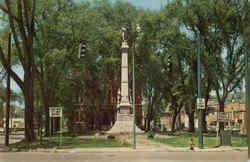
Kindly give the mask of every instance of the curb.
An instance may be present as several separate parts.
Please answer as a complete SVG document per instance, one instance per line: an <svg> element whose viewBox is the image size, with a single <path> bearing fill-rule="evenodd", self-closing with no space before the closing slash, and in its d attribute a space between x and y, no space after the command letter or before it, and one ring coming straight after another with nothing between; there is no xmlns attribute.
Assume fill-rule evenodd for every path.
<svg viewBox="0 0 250 162"><path fill-rule="evenodd" d="M230 151L230 152L234 151L237 152L246 151L249 149L245 147L243 148L203 148L205 149L194 148L194 150L189 150L189 148L164 148L154 149L156 148L148 149L138 149L134 150L133 148L111 149L110 148L94 149L95 148L91 149L43 149L25 150L14 150L10 151L9 149L3 149L3 151L1 150L0 152L34 152L53 153L81 153L100 152L226 152Z"/></svg>
<svg viewBox="0 0 250 162"><path fill-rule="evenodd" d="M202 149L198 148L194 148L194 150L190 150L189 148L169 148L168 147L169 151L174 152L223 152L232 151L230 152L235 151L239 152L242 151L248 151L248 148L247 147L243 147L241 148L204 148Z"/></svg>

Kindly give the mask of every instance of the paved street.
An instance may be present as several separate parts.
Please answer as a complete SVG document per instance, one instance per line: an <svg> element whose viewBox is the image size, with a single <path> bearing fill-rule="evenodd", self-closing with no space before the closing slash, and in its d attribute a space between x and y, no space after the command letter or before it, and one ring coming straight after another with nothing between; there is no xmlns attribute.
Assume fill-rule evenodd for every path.
<svg viewBox="0 0 250 162"><path fill-rule="evenodd" d="M75 162L117 162L115 161L124 162L247 162L247 151L239 151L235 150L222 152L190 152L178 150L173 150L165 145L153 142L149 140L142 136L138 136L137 141L137 148L138 149L134 150L130 148L90 149L79 149L65 150L61 150L46 152L5 152L0 150L0 162L26 162L30 161L41 162L66 162L70 161ZM20 140L21 136L15 136L18 138L11 138L11 142L14 142L16 140ZM3 136L0 136L2 142L4 140ZM38 151L37 149L33 151Z"/></svg>
<svg viewBox="0 0 250 162"><path fill-rule="evenodd" d="M105 152L71 153L46 153L24 152L0 153L0 162L29 162L27 161L34 162L67 162L71 161L78 162L117 162L115 161L124 162L188 162L186 161L193 162L247 162L247 152L245 151L243 152Z"/></svg>

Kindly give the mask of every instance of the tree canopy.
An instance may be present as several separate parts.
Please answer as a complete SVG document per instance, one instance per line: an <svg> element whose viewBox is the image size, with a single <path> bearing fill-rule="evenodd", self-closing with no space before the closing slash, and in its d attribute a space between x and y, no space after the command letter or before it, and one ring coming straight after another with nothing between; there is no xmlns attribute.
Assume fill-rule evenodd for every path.
<svg viewBox="0 0 250 162"><path fill-rule="evenodd" d="M20 87L24 95L25 111L26 140L34 140L33 123L34 102L37 107L42 107L42 111L46 116L46 134L49 130L49 107L57 105L64 106L64 113L68 115L79 102L87 106L89 112L96 120L100 115L101 105L110 104L115 108L117 103L110 103L108 95L116 98L117 92L120 87L121 44L122 40L121 30L124 26L128 28L129 40L129 67L132 63L130 56L135 55L136 93L143 98L140 104L148 105L145 109L148 128L153 120L158 120L159 116L170 105L174 121L171 129L175 130L175 119L184 106L191 121L193 120L197 95L197 38L199 33L201 39L202 81L202 96L209 100L211 91L215 91L217 99L220 105L220 110L224 112L224 104L228 96L238 89L242 90L242 82L244 75L244 51L246 44L243 34L245 25L243 22L245 17L243 4L237 1L177 0L170 1L161 9L156 11L139 9L127 2L119 1L112 3L107 0L83 1L79 2L60 0L53 1L35 0L2 0L0 4L1 18L4 27L0 29L0 53L1 69L5 69ZM12 70L8 71L7 54L8 49L6 35L9 31L12 35L12 65L17 65L24 70L24 79ZM84 59L78 59L78 49L80 41L84 41L87 47ZM140 24L142 29L141 33L136 33L136 24ZM132 76L132 68L129 68L129 76ZM191 131L194 131L194 127L190 126ZM171 56L171 64L168 63ZM110 87L114 88L111 93Z"/></svg>

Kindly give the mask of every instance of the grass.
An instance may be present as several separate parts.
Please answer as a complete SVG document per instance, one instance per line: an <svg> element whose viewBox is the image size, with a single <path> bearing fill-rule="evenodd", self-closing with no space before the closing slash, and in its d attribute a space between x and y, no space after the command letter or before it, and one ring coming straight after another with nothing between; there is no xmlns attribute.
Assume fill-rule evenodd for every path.
<svg viewBox="0 0 250 162"><path fill-rule="evenodd" d="M122 146L119 143L116 139L80 139L69 136L64 137L62 137L62 143L61 147L59 147L60 141L61 140L57 137L45 138L41 141L38 140L31 143L29 143L26 141L22 141L12 144L10 144L10 148L25 149L29 149L46 148L61 148L65 149L82 148L98 148L117 147L127 147L130 145L126 144Z"/></svg>
<svg viewBox="0 0 250 162"><path fill-rule="evenodd" d="M96 131L92 131L92 132L81 133L77 133L63 132L63 136L69 136L73 137L82 136L94 136L97 132ZM56 134L59 135L61 134Z"/></svg>
<svg viewBox="0 0 250 162"><path fill-rule="evenodd" d="M154 141L176 147L189 147L189 141L193 136L193 140L196 147L198 146L198 137L197 135L193 135L190 133L185 133L179 134L181 133L178 133L169 135L168 134L169 138L160 138L150 139ZM246 137L232 137L232 147L246 147L248 146L247 139ZM213 137L205 135L203 137L203 143L204 147L214 147L218 146L217 137Z"/></svg>
<svg viewBox="0 0 250 162"><path fill-rule="evenodd" d="M233 137L232 140L232 146L235 147L248 147L248 142L247 137L242 138L244 137Z"/></svg>
<svg viewBox="0 0 250 162"><path fill-rule="evenodd" d="M160 138L152 139L153 141L158 142L172 146L177 147L189 147L189 141L191 137L179 136L178 137L174 137L166 138L167 139L163 138ZM213 138L215 137L204 137L203 139L204 143L204 147L216 147L217 143L216 144L216 139ZM198 138L193 138L193 139L195 146L198 146Z"/></svg>

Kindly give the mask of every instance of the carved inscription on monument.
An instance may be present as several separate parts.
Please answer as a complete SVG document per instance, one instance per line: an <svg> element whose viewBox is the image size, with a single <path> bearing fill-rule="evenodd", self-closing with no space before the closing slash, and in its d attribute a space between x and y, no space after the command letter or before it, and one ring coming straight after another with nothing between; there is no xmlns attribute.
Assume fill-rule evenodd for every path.
<svg viewBox="0 0 250 162"><path fill-rule="evenodd" d="M129 114L130 112L130 110L128 109L120 109L120 114Z"/></svg>
<svg viewBox="0 0 250 162"><path fill-rule="evenodd" d="M121 121L131 121L133 119L132 116L126 115L118 115L118 120Z"/></svg>

